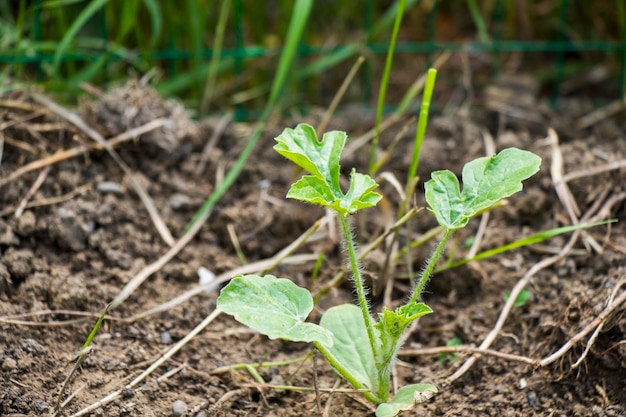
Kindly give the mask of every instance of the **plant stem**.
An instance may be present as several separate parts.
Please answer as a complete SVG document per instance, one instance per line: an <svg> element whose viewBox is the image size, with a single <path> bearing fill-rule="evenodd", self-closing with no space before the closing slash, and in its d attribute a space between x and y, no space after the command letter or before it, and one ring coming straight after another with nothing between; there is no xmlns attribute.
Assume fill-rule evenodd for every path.
<svg viewBox="0 0 626 417"><path fill-rule="evenodd" d="M353 375L338 361L335 358L323 345L317 342L314 342L314 346L319 350L333 368L347 381L356 389L367 389L367 387L363 386L359 381L355 379ZM375 394L368 390L361 393L366 399L376 404L384 402L381 398L377 397Z"/></svg>
<svg viewBox="0 0 626 417"><path fill-rule="evenodd" d="M356 252L356 245L347 220L347 216L339 214L338 216L343 230L351 268L353 273L354 284L356 289L359 306L361 309L370 344L376 360L378 360L379 354L378 345L374 336L373 320L369 311L369 305L365 294L365 290Z"/></svg>
<svg viewBox="0 0 626 417"><path fill-rule="evenodd" d="M427 262L427 265L422 273L417 285L414 289L410 299L407 305L412 303L416 303L429 279L431 274L435 267L437 262L443 253L447 242L451 236L454 230L452 229L444 229L445 231L444 236L438 244L435 250Z"/></svg>

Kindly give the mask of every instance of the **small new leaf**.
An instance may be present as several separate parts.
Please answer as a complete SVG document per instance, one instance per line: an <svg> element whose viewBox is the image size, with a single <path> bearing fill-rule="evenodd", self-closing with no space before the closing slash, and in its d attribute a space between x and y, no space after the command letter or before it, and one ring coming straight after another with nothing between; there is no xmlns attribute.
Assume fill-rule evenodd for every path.
<svg viewBox="0 0 626 417"><path fill-rule="evenodd" d="M326 184L328 189L336 198L340 198L342 194L336 192L340 190L339 183L340 167L339 162L347 137L346 132L335 131L324 133L321 143L317 138L314 128L307 124L300 124L294 129L287 128L275 139L277 143L274 147L275 151L296 164Z"/></svg>
<svg viewBox="0 0 626 417"><path fill-rule="evenodd" d="M304 322L313 308L313 300L311 294L306 289L299 287L290 280L269 275L262 277L255 275L246 275L233 278L222 290L217 300L217 307L226 313L233 315L236 320L258 331L272 339L280 338L293 341L310 342L317 342L330 348L333 344L331 332L313 323Z"/></svg>
<svg viewBox="0 0 626 417"><path fill-rule="evenodd" d="M382 197L377 193L373 191L379 185L368 175L358 173L353 169L351 173L351 179L348 191L344 196L339 184L340 167L339 162L340 155L345 145L347 135L343 132L334 131L325 133L320 143L317 138L315 131L310 125L300 124L294 129L286 129L276 139L277 144L273 149L313 175L305 176L292 185L286 197L332 208L342 215L352 214L364 208L375 206Z"/></svg>
<svg viewBox="0 0 626 417"><path fill-rule="evenodd" d="M481 211L490 207L502 199L510 196L523 189L522 181L535 174L539 169L541 158L533 153L513 148L507 148L495 156L479 158L465 165L462 173L463 181L463 192L460 191L459 181L453 173L447 170L433 172L430 180L425 183L426 198L430 209L434 213L440 225L448 229L458 229L464 227L472 217Z"/></svg>
<svg viewBox="0 0 626 417"><path fill-rule="evenodd" d="M430 384L412 384L400 388L392 400L378 406L376 412L376 417L394 417L402 411L412 410L417 405L427 400L435 395L438 391L436 387Z"/></svg>

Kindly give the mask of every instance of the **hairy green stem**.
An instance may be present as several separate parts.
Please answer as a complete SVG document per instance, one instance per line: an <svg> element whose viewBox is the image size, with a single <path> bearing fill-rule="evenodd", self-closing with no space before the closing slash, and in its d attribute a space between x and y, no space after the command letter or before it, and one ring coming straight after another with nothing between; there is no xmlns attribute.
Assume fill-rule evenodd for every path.
<svg viewBox="0 0 626 417"><path fill-rule="evenodd" d="M437 246L435 250L427 262L427 264L415 288L407 305L418 302L418 300L434 269L439 259L443 253L447 242L451 236L454 231L453 229L445 229L444 228L445 232L443 237Z"/></svg>
<svg viewBox="0 0 626 417"><path fill-rule="evenodd" d="M377 341L374 334L373 320L369 311L369 305L366 297L364 284L360 269L356 252L356 244L352 234L348 223L347 216L338 214L343 231L349 258L350 266L352 270L354 283L356 289L358 302L361 309L370 344L374 353L375 358L378 363L379 355L379 350Z"/></svg>

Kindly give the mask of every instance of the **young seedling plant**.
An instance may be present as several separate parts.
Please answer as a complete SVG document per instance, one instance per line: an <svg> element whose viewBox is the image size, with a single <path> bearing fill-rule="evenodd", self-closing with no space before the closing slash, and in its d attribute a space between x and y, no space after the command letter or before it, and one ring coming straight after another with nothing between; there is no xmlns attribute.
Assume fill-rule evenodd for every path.
<svg viewBox="0 0 626 417"><path fill-rule="evenodd" d="M319 325L305 321L313 308L313 299L309 291L294 284L291 280L270 275L247 275L234 277L222 290L217 302L218 309L234 316L236 320L274 339L313 343L334 369L365 397L377 405L376 417L392 417L433 396L438 391L434 385L422 383L403 386L392 396L390 390L390 377L405 331L414 320L433 311L419 299L421 294L452 233L456 230L464 227L473 216L522 189L522 182L538 171L541 159L533 153L513 148L506 149L494 156L478 158L466 164L462 172L463 186L462 192L456 175L447 170L432 172L430 180L425 183L425 196L430 210L444 229L443 236L417 280L406 303L392 311L385 307L375 316L371 314L366 290L357 257L356 244L348 219L360 210L375 206L383 196L374 191L378 185L372 177L351 170L348 190L344 193L340 187L340 170L339 159L347 139L346 133L338 131L326 132L320 142L313 128L306 124L300 124L294 129L286 129L276 140L275 151L311 174L304 176L291 186L286 197L330 208L337 214L345 242L358 305L346 304L330 308L322 315Z"/></svg>

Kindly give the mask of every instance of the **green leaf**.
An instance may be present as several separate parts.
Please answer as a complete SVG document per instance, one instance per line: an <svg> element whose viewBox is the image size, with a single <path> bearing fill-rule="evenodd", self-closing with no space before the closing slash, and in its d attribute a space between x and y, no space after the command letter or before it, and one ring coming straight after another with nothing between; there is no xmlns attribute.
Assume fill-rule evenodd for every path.
<svg viewBox="0 0 626 417"><path fill-rule="evenodd" d="M401 387L392 400L388 402L378 405L376 412L376 417L393 417L402 411L412 410L417 405L433 397L438 391L436 387L430 384L413 384Z"/></svg>
<svg viewBox="0 0 626 417"><path fill-rule="evenodd" d="M361 310L356 305L345 304L328 309L322 317L319 325L331 332L333 336L333 344L327 351L357 382L376 393L377 391L377 373L374 356L368 337Z"/></svg>
<svg viewBox="0 0 626 417"><path fill-rule="evenodd" d="M342 196L339 185L340 166L339 160L348 135L344 132L335 131L324 134L321 142L318 141L316 133L313 127L307 124L300 124L294 129L287 128L275 139L278 143L274 147L277 153L283 156L324 182L332 194L338 199Z"/></svg>
<svg viewBox="0 0 626 417"><path fill-rule="evenodd" d="M391 311L384 307L382 313L379 313L379 317L380 321L375 325L382 333L391 336L395 341L399 340L405 330L413 321L422 316L432 313L432 309L424 303L412 303L398 307L395 311Z"/></svg>
<svg viewBox="0 0 626 417"><path fill-rule="evenodd" d="M317 140L316 132L310 125L300 124L294 129L286 129L276 139L277 144L273 147L277 152L313 175L305 176L295 183L288 192L287 197L332 208L340 214L345 215L352 214L364 208L375 206L383 196L373 191L378 185L370 176L358 173L353 169L351 173L351 179L348 191L344 196L339 184L340 172L339 157L346 143L347 136L345 132L334 131L325 133L321 142Z"/></svg>
<svg viewBox="0 0 626 417"><path fill-rule="evenodd" d="M461 193L458 178L448 170L432 172L430 180L425 183L426 198L430 209L434 213L440 225L448 229L458 229L464 227L473 216L495 204L500 200L522 190L522 181L536 173L539 169L541 158L533 153L513 148L507 148L495 156L478 158L465 165L462 175L464 185Z"/></svg>
<svg viewBox="0 0 626 417"><path fill-rule="evenodd" d="M437 356L437 360L440 362L444 362L446 359L450 359L450 362L455 363L458 357L459 356L455 353L442 353ZM445 345L449 347L460 346L464 343L463 342L460 338L456 337L451 338Z"/></svg>
<svg viewBox="0 0 626 417"><path fill-rule="evenodd" d="M246 275L233 278L228 285L223 288L217 300L217 307L226 313L233 315L236 320L258 331L272 339L282 339L305 342L317 342L329 348L333 344L332 335L329 331L315 324L304 322L313 308L313 300L311 294L306 289L299 287L290 280L269 275L262 277L255 275Z"/></svg>
<svg viewBox="0 0 626 417"><path fill-rule="evenodd" d="M345 196L341 201L341 207L353 213L361 209L375 206L383 196L373 191L379 185L368 175L357 173L355 169L352 169L351 174L351 179L349 189Z"/></svg>
<svg viewBox="0 0 626 417"><path fill-rule="evenodd" d="M518 308L524 306L530 298L531 298L532 294L529 290L525 289L522 289L516 298L514 302L514 307ZM511 295L510 291L506 293L504 297L504 301L507 302Z"/></svg>
<svg viewBox="0 0 626 417"><path fill-rule="evenodd" d="M286 198L290 198L311 203L325 206L329 206L328 202L335 200L330 190L323 181L316 177L312 176L305 176L293 184L288 193Z"/></svg>

